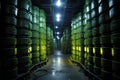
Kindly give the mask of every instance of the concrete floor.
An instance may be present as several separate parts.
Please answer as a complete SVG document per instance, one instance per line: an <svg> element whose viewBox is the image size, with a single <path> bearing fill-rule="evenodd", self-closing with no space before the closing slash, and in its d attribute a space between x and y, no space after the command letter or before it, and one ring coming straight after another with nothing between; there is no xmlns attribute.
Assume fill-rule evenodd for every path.
<svg viewBox="0 0 120 80"><path fill-rule="evenodd" d="M88 80L88 79L80 69L81 68L77 67L74 63L73 65L69 60L68 61L69 55L62 54L58 49L56 52L55 50L55 54L49 57L49 62L43 67L39 69L38 70L38 71L33 74L31 80Z"/></svg>

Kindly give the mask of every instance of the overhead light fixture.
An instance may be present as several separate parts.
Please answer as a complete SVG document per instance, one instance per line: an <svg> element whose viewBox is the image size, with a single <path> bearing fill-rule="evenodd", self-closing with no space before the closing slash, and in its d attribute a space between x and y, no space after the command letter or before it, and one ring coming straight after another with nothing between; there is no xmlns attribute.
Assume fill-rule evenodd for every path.
<svg viewBox="0 0 120 80"><path fill-rule="evenodd" d="M58 13L57 15L56 13L56 17L59 18L62 16Z"/></svg>
<svg viewBox="0 0 120 80"><path fill-rule="evenodd" d="M61 15L58 13L57 12L56 17L57 22L61 21L60 20Z"/></svg>
<svg viewBox="0 0 120 80"><path fill-rule="evenodd" d="M54 27L57 29L58 27L59 26Z"/></svg>
<svg viewBox="0 0 120 80"><path fill-rule="evenodd" d="M61 5L61 1L59 0L57 0L56 4L59 8Z"/></svg>
<svg viewBox="0 0 120 80"><path fill-rule="evenodd" d="M57 20L58 23L60 20L60 18L55 19Z"/></svg>
<svg viewBox="0 0 120 80"><path fill-rule="evenodd" d="M60 34L60 32L56 32L56 34Z"/></svg>
<svg viewBox="0 0 120 80"><path fill-rule="evenodd" d="M60 39L59 35L58 37L57 35L57 39Z"/></svg>

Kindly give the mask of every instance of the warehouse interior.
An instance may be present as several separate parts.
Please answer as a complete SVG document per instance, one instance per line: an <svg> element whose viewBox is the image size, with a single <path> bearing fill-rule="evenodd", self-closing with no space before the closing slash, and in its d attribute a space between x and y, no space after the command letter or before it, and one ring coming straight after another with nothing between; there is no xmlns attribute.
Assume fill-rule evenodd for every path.
<svg viewBox="0 0 120 80"><path fill-rule="evenodd" d="M120 22L120 0L0 0L0 80L120 80L120 30L119 26Z"/></svg>

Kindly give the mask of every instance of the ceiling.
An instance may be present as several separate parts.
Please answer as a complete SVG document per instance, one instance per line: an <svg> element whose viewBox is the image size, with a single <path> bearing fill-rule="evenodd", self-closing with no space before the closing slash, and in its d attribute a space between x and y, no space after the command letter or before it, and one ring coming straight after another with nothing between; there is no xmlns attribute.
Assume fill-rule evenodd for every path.
<svg viewBox="0 0 120 80"><path fill-rule="evenodd" d="M54 31L55 32L61 32L61 34L66 27L70 27L71 23L71 21L75 14L76 15L79 11L80 13L83 9L84 4L84 0L59 0L62 2L62 6L58 7L55 5L55 4L57 0L32 0L33 4L34 5L38 6L40 9L44 9L46 13L47 25L49 25ZM56 21L56 17L54 16L58 13L62 14L61 15L61 21L59 22ZM55 26L58 26L57 30L56 28L55 30Z"/></svg>

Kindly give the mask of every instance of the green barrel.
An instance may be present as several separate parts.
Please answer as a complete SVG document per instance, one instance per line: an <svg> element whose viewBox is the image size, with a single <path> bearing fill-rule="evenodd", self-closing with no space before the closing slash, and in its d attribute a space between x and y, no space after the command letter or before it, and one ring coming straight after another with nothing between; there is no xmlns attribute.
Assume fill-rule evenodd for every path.
<svg viewBox="0 0 120 80"><path fill-rule="evenodd" d="M98 27L94 27L92 30L92 33L93 37L97 36L95 37L99 36L99 28Z"/></svg>
<svg viewBox="0 0 120 80"><path fill-rule="evenodd" d="M100 34L103 35L109 35L110 33L110 24L100 24L99 31Z"/></svg>
<svg viewBox="0 0 120 80"><path fill-rule="evenodd" d="M120 12L119 7L120 9L119 3L120 5L120 1L118 0L109 0L109 5L110 11L109 9L110 18L111 20L115 20L120 19L120 13L119 15Z"/></svg>
<svg viewBox="0 0 120 80"><path fill-rule="evenodd" d="M18 11L17 4L17 0L5 0L3 1L4 0L0 1L0 15L2 22L3 23L0 23L1 28L0 32L1 36L1 50L0 54L1 53L0 57L1 55L0 59L1 57L0 62L1 62L0 69L1 70L0 73L1 76L0 77L1 80L2 78L7 80L11 80L16 79L18 72L18 67L17 69L18 61L18 60L16 56L17 52L16 53L17 49L16 47L17 41L16 37L17 33L17 28L16 30L17 22L17 17L16 19ZM5 76L7 77L4 77Z"/></svg>
<svg viewBox="0 0 120 80"><path fill-rule="evenodd" d="M112 55L111 48L109 47L101 47L101 54L103 58L112 59Z"/></svg>
<svg viewBox="0 0 120 80"><path fill-rule="evenodd" d="M100 24L103 23L109 22L109 7L108 0L103 1L105 0L101 0L101 2L99 2L99 8L98 6L99 10L99 22Z"/></svg>
<svg viewBox="0 0 120 80"><path fill-rule="evenodd" d="M47 49L47 55L51 55L52 53L52 45L53 43L51 41L53 37L51 36L53 35L52 30L49 25L48 27L47 25L47 30L46 34L48 35L46 35L47 37L46 41L47 40L46 44L48 45L46 45ZM62 48L62 50L64 54L64 50ZM66 38L64 41L66 42ZM64 44L65 43L61 44L64 45ZM67 34L68 34L68 33L67 32ZM65 34L65 36L66 36L66 35Z"/></svg>
<svg viewBox="0 0 120 80"><path fill-rule="evenodd" d="M110 47L111 45L110 41L111 43L110 35L102 35L100 38L100 42L102 46L106 46L107 48L107 46Z"/></svg>
<svg viewBox="0 0 120 80"><path fill-rule="evenodd" d="M114 47L120 47L119 43L120 43L119 41L120 39L119 35L120 37L120 33L115 33L111 35L111 43L112 43Z"/></svg>
<svg viewBox="0 0 120 80"><path fill-rule="evenodd" d="M29 10L31 6L30 5L31 1L29 0L18 0L18 14L17 21L18 19L17 24L17 32L18 30L17 35L17 48L18 52L17 50L18 64L18 73L21 74L27 72L31 66L32 62L31 61L31 48L32 40L31 41L32 33L31 31L32 27L31 19L30 10Z"/></svg>
<svg viewBox="0 0 120 80"><path fill-rule="evenodd" d="M118 26L120 25L120 19L116 20L112 20L112 22L110 24L110 31L113 33L119 33L120 31Z"/></svg>
<svg viewBox="0 0 120 80"><path fill-rule="evenodd" d="M46 60L47 56L47 49L46 45L47 41L46 42L47 38L46 35L47 31L46 33L46 26L47 28L46 23L46 18L45 11L41 9L39 11L40 14L38 15L40 16L39 19L40 20L39 23L40 23L39 28L40 28L39 33L39 43L40 49L39 53L40 51L40 56L39 57L40 61L42 61Z"/></svg>
<svg viewBox="0 0 120 80"><path fill-rule="evenodd" d="M120 9L119 11L120 6L119 5L120 1L118 0L110 0L109 5L110 9L109 12L111 21L110 26L111 34L112 32L111 37L112 51L113 59L112 64L113 76L113 80L120 80L120 76L119 78L120 74L119 70L120 64L119 54L118 54L120 50L119 47L120 47L119 42L120 38L119 37L120 31L118 25L119 27L120 21L119 23L120 19L120 15L119 17L120 13L119 15Z"/></svg>
<svg viewBox="0 0 120 80"><path fill-rule="evenodd" d="M93 44L96 48L98 46L99 48L100 44L100 38L98 37L93 37Z"/></svg>
<svg viewBox="0 0 120 80"><path fill-rule="evenodd" d="M112 50L113 59L116 61L120 61L120 57L119 59L120 55L119 52L120 54L120 48L118 47L113 47Z"/></svg>
<svg viewBox="0 0 120 80"><path fill-rule="evenodd" d="M32 24L33 22L32 31L32 65L38 64L40 62L39 57L40 56L39 51L40 47L39 46L39 29L40 31L39 24L39 20L40 22L39 17L40 17L39 14L40 16L39 9L37 6L32 6Z"/></svg>

